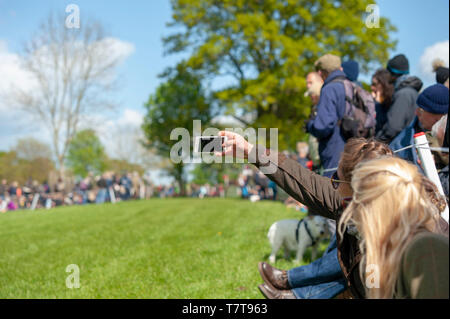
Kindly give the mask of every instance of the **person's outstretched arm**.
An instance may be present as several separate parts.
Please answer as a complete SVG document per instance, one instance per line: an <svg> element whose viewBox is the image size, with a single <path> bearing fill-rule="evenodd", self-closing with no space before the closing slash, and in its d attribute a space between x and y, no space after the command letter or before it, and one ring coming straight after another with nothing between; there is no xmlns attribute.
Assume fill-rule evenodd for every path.
<svg viewBox="0 0 450 319"><path fill-rule="evenodd" d="M265 148L259 145L253 145L247 142L245 138L235 133L224 131L220 131L219 136L227 136L227 141L223 144L224 152L216 155L227 155L238 156L249 160L249 162L257 166L267 177L273 181L295 199L307 206L316 213L328 218L337 220L341 209L342 202L342 198L336 190L331 185L330 179L319 175L305 168L297 162L280 153Z"/></svg>

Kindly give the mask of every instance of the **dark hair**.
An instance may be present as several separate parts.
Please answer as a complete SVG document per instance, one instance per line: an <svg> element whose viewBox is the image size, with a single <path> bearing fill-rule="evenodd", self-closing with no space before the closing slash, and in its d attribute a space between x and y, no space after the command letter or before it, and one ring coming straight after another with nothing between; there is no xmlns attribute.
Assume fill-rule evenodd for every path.
<svg viewBox="0 0 450 319"><path fill-rule="evenodd" d="M340 164L343 176L339 177L346 181L351 181L353 171L357 164L363 161L378 158L382 156L393 156L394 154L388 145L385 144L372 138L371 139L359 138L352 138L347 141L344 147L340 161Z"/></svg>
<svg viewBox="0 0 450 319"><path fill-rule="evenodd" d="M392 100L395 88L394 85L395 79L394 79L389 71L385 69L378 69L374 74L371 79L376 79L381 86L382 88L383 106L388 108L392 104Z"/></svg>

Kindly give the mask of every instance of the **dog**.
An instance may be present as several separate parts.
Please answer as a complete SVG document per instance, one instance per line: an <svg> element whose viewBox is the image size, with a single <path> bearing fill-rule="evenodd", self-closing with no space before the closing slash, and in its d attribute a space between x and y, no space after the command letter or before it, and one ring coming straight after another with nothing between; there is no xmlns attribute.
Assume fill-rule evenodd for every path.
<svg viewBox="0 0 450 319"><path fill-rule="evenodd" d="M284 247L284 257L287 259L292 251L296 252L295 262L298 263L302 260L305 252L308 247L312 246L312 260L316 260L318 243L323 239L331 235L328 227L326 218L319 216L308 216L300 220L290 219L277 221L270 226L267 236L272 247L272 251L269 257L270 263L275 263L276 259L276 255L282 246Z"/></svg>

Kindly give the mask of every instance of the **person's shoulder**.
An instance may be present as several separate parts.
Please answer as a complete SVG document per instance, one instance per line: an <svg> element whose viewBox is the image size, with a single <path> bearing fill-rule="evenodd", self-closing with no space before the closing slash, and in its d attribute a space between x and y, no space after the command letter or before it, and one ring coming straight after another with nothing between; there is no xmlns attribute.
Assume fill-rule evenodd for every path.
<svg viewBox="0 0 450 319"><path fill-rule="evenodd" d="M426 231L418 234L413 238L406 248L404 256L405 259L411 261L421 258L433 255L441 255L446 252L447 256L449 252L449 239L442 235Z"/></svg>

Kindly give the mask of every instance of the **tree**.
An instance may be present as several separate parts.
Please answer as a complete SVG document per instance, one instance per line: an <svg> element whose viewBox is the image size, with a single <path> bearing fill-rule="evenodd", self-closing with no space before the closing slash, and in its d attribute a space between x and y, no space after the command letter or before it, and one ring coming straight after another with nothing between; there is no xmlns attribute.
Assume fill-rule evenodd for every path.
<svg viewBox="0 0 450 319"><path fill-rule="evenodd" d="M12 149L12 151L15 155L16 159L15 163L16 163L14 171L15 179L20 182L24 182L30 179L41 182L48 180L50 172L55 169L52 159L52 154L49 145L31 137L27 138L23 138L18 140L16 144Z"/></svg>
<svg viewBox="0 0 450 319"><path fill-rule="evenodd" d="M212 110L210 101L202 85L201 77L194 73L181 62L179 65L166 71L162 76L166 81L159 86L154 94L150 96L149 100L145 106L147 111L142 128L146 137L146 146L154 149L162 157L168 159L171 148L175 142L170 137L172 130L176 128L184 128L192 132L194 119L201 121L202 125L208 125L215 114ZM164 170L178 182L181 193L185 194L186 175L184 162L176 163L170 161Z"/></svg>
<svg viewBox="0 0 450 319"><path fill-rule="evenodd" d="M22 138L18 140L16 145L13 149L16 153L18 158L24 159L30 161L32 161L41 158L45 158L51 160L52 155L51 148L46 144L34 138L30 137L28 138Z"/></svg>
<svg viewBox="0 0 450 319"><path fill-rule="evenodd" d="M16 144L7 152L0 152L0 179L7 179L9 182L16 181L22 185L31 179L31 180L41 182L48 180L50 172L54 171L54 164L51 158L51 152L48 145L33 138L23 138L18 140Z"/></svg>
<svg viewBox="0 0 450 319"><path fill-rule="evenodd" d="M144 170L164 167L164 159L157 155L155 150L153 148L145 147L145 137L142 130L138 125L138 127L126 125L117 125L114 130L114 132L110 132L110 138L114 141L112 154L109 154L118 160L113 163L119 164L120 163L129 163L125 166L129 165L139 167ZM114 168L117 165L113 164Z"/></svg>
<svg viewBox="0 0 450 319"><path fill-rule="evenodd" d="M114 173L121 174L127 172L134 172L134 171L138 172L140 176L144 175L145 171L145 170L141 165L133 163L130 163L129 161L122 159L111 159L111 158L107 160L106 164L106 168L111 171L116 172Z"/></svg>
<svg viewBox="0 0 450 319"><path fill-rule="evenodd" d="M68 28L64 26L65 17L49 15L48 19L42 24L36 35L26 44L22 58L23 68L31 78L33 85L27 88L15 87L7 98L12 104L17 106L45 125L48 129L52 139L52 146L61 177L64 177L64 163L69 145L84 117L110 108L115 104L107 98L115 87L115 69L124 57L123 50L116 50L119 43L112 38L106 37L100 24L83 19L82 28Z"/></svg>
<svg viewBox="0 0 450 319"><path fill-rule="evenodd" d="M74 174L84 177L90 172L97 174L103 173L107 166L107 157L105 153L104 148L96 134L92 129L79 131L71 141L68 148L67 162L67 166L70 167Z"/></svg>
<svg viewBox="0 0 450 319"><path fill-rule="evenodd" d="M168 53L189 52L188 66L201 73L211 81L226 77L226 84L214 91L218 104L227 106L227 111L247 126L268 128L275 127L279 129L280 147L294 149L295 143L304 135L302 122L309 114L309 103L303 95L306 89L305 75L312 70L314 61L321 55L328 53L339 54L343 59L350 58L359 61L365 73L379 63L384 63L388 58L388 51L394 48L396 43L388 38L388 34L396 30L386 18L380 17L380 28L368 28L364 17L368 5L375 2L371 0L294 0L255 0L251 1L235 0L172 0L173 20L169 25L181 30L163 39ZM243 118L243 114L252 116L250 120Z"/></svg>

